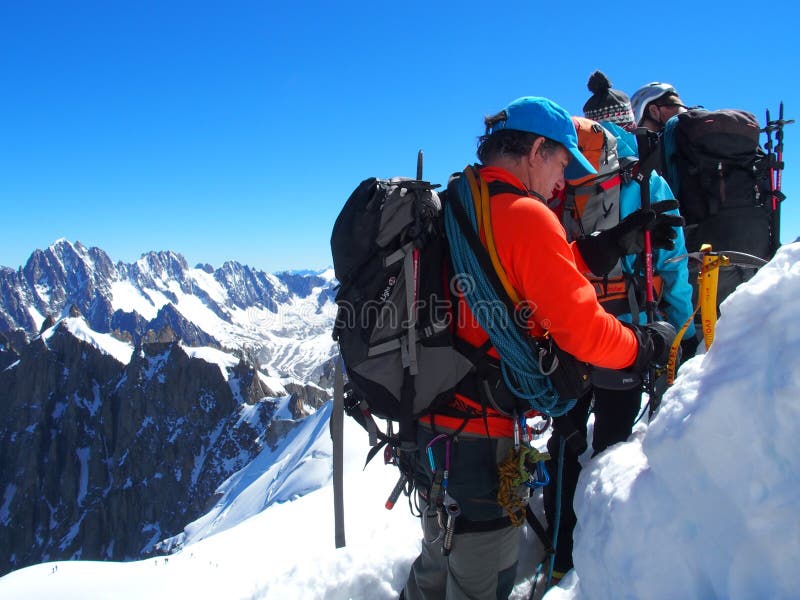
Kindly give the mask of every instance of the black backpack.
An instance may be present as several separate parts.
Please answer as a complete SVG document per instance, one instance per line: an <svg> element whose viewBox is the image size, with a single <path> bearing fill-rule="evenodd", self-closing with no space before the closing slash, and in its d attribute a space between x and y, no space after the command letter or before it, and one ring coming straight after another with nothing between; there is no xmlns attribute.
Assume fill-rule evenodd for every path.
<svg viewBox="0 0 800 600"><path fill-rule="evenodd" d="M345 392L345 411L358 420L371 434L371 445L377 442L371 416L399 422L401 438L413 436L411 425L415 420L449 400L456 385L473 368L473 360L456 347L448 277L449 252L443 226L441 201L433 186L425 181L396 178L388 180L371 178L362 182L350 196L335 223L330 241L335 272L340 285L336 299L338 310L333 336L338 342L349 382Z"/></svg>
<svg viewBox="0 0 800 600"><path fill-rule="evenodd" d="M760 130L758 121L752 113L739 110L720 110L690 109L669 122L664 133L663 145L665 176L680 204L680 210L686 221L685 229L687 248L690 252L697 251L703 243L710 243L715 249L741 251L767 259L771 257L773 245L771 219L771 206L768 159L759 144Z"/></svg>
<svg viewBox="0 0 800 600"><path fill-rule="evenodd" d="M488 344L478 352L457 350L449 285L449 251L444 229L441 201L432 184L418 179L365 179L348 198L333 227L331 246L335 273L340 285L336 299L338 309L333 335L339 346L341 358L337 360L334 378L334 400L330 423L333 451L334 523L336 548L345 546L343 484L343 417L346 412L368 431L371 448L367 462L384 446L388 449L384 459L400 466L401 475L385 506L391 509L401 492L411 493L414 469L402 462L416 449L416 419L448 402L457 384L472 370L475 362L488 351ZM387 420L385 431L377 427L374 417ZM397 435L392 431L392 421L400 423Z"/></svg>

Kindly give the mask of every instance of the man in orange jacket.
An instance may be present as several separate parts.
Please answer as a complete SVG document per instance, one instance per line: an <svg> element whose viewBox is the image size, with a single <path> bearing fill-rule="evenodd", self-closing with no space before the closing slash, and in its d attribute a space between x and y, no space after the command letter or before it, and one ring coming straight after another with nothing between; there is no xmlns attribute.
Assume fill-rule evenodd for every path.
<svg viewBox="0 0 800 600"><path fill-rule="evenodd" d="M538 97L523 97L509 104L504 111L486 119L486 133L479 142L480 178L489 184L491 224L497 255L512 287L531 310L527 328L533 337L549 334L561 348L581 361L607 368L644 372L651 363L664 364L675 332L669 324L659 322L645 326L628 326L602 310L594 290L582 273L588 270L602 277L624 255L642 250L644 226L650 228L655 246L670 247L675 225L650 211L638 211L610 230L568 244L563 227L545 204L545 195L564 186L565 169L569 179L596 172L578 150L576 133L570 115L553 101ZM498 365L502 357L493 348L483 366L462 382L448 407L420 420L417 439L416 480L422 515L423 538L421 555L414 562L402 596L407 599L507 598L515 581L520 534L507 511L498 502L498 464L513 446L514 416L531 409L505 387ZM482 347L490 335L479 326L463 297L458 299L456 336L474 348ZM447 549L443 545L445 522L433 499L443 486L454 510L455 533ZM487 385L493 392L492 407L479 400L479 390Z"/></svg>

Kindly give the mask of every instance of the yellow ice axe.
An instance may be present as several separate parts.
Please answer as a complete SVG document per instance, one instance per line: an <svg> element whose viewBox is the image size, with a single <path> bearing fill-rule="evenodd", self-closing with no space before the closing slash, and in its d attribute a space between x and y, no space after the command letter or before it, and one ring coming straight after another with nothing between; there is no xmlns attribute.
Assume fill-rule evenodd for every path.
<svg viewBox="0 0 800 600"><path fill-rule="evenodd" d="M717 319L717 297L719 270L720 267L730 266L731 261L725 254L713 252L711 244L702 244L698 257L701 262L700 270L698 276L698 305L680 329L675 338L671 347L667 367L667 384L671 385L674 381L677 364L677 352L683 337L698 310L700 310L703 333L706 349L710 348L714 338Z"/></svg>

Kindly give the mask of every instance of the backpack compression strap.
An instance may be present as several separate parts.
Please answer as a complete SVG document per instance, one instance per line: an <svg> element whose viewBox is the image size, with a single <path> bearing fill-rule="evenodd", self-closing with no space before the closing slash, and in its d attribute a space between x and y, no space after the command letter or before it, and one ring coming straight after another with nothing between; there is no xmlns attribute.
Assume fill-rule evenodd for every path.
<svg viewBox="0 0 800 600"><path fill-rule="evenodd" d="M600 191L606 191L616 186L622 185L622 177L617 171L605 177L599 177L591 180L579 186L575 187L568 184L566 185L567 194L576 195L590 195Z"/></svg>

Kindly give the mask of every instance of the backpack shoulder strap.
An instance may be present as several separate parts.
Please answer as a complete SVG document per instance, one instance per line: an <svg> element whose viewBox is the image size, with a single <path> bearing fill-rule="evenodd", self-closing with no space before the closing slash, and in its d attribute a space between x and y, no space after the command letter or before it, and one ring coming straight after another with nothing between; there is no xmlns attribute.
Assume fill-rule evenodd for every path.
<svg viewBox="0 0 800 600"><path fill-rule="evenodd" d="M658 175L663 169L662 158L663 154L662 145L662 136L652 133L641 128L636 131L643 133L637 134L637 146L639 146L639 159L631 169L632 178L639 183L649 182L651 173L656 172ZM646 144L647 148L643 148Z"/></svg>
<svg viewBox="0 0 800 600"><path fill-rule="evenodd" d="M488 185L475 168L470 168L465 171L470 186L474 201L477 205L478 223L479 232L485 243L493 267L506 293L515 306L519 306L521 300L520 296L511 284L499 258L494 240L493 229L491 219L491 194ZM514 193L520 193L519 190L514 189Z"/></svg>
<svg viewBox="0 0 800 600"><path fill-rule="evenodd" d="M677 150L675 138L676 134L676 130L679 120L679 116L675 116L667 121L661 137L663 174L675 197L679 197L679 179L675 156Z"/></svg>
<svg viewBox="0 0 800 600"><path fill-rule="evenodd" d="M619 158L620 166L620 175L623 184L628 183L633 179L633 174L636 169L638 169L639 159L635 156L627 156Z"/></svg>
<svg viewBox="0 0 800 600"><path fill-rule="evenodd" d="M502 282L498 273L495 269L488 251L482 243L478 234L470 224L466 213L457 198L458 192L456 187L458 179L453 179L447 187L453 186L452 197L448 198L448 203L459 229L472 250L482 270L499 298L508 310L510 316L516 312L516 305L506 291L506 287ZM512 323L517 322L512 319Z"/></svg>
<svg viewBox="0 0 800 600"><path fill-rule="evenodd" d="M528 192L525 190L507 182L496 180L487 184L489 194L492 196L502 193L514 193L523 196L528 196Z"/></svg>

